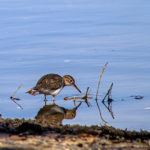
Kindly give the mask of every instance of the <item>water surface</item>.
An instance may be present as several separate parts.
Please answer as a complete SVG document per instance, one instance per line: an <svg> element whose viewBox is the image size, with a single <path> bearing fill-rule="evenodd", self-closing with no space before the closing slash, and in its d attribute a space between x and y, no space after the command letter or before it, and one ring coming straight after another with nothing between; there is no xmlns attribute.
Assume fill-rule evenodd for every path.
<svg viewBox="0 0 150 150"><path fill-rule="evenodd" d="M103 124L99 116L98 110L95 102L95 98L99 75L105 63L108 61L109 63L102 77L98 99L103 117L110 125L124 129L126 128L138 130L142 129L150 131L149 125L150 123L149 119L150 109L143 109L150 106L150 96L149 92L150 86L150 51L149 53L150 45L149 43L150 39L150 2L145 0L130 1L130 0L123 1L117 0L98 0L92 1L88 0L77 1L69 0L55 1L15 0L11 2L8 0L1 0L0 13L0 64L0 112L4 118L10 117L13 118L34 118L39 110L44 104L44 99L43 95L33 96L24 93L35 85L38 79L43 75L49 73L57 73L61 75L70 74L75 78L76 83L83 93L81 95L72 87L65 87L56 98L56 104L71 110L74 106L73 101L63 101L64 97L68 96L83 96L88 86L91 90L90 94L94 98L90 102L92 107L88 107L84 102L78 109L76 117L71 120L63 120L64 125L65 124L99 125ZM114 100L112 104L112 108L115 118L114 120L108 111L101 102L112 82L114 83L112 91L112 97ZM20 103L24 109L20 109L8 98L21 83L23 84L21 88L15 96L21 98ZM141 100L135 100L131 95L140 95L145 97ZM48 104L52 103L50 95Z"/></svg>

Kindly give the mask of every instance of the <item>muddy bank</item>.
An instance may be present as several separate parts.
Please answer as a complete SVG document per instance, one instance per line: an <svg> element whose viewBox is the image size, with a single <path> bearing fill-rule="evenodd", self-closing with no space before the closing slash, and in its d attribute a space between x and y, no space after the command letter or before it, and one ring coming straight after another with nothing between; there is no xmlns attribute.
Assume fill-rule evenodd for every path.
<svg viewBox="0 0 150 150"><path fill-rule="evenodd" d="M139 131L141 132L134 131L122 130L107 126L91 126L91 127L75 125L72 126L68 125L63 126L63 125L46 125L36 120L14 119L1 119L0 124L0 130L1 134L0 139L0 148L13 149L69 149L90 149L94 150L101 149L141 149L150 149L150 132L144 131Z"/></svg>

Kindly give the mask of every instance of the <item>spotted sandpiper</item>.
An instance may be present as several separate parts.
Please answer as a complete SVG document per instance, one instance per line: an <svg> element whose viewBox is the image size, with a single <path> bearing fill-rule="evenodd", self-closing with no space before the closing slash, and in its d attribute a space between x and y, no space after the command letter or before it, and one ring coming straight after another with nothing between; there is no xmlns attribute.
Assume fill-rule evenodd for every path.
<svg viewBox="0 0 150 150"><path fill-rule="evenodd" d="M27 93L35 95L40 94L44 94L45 98L45 105L47 100L46 97L48 95L52 95L53 97L52 101L53 101L54 104L54 97L64 88L62 87L69 86L73 86L75 88L81 93L80 89L76 86L75 81L73 77L69 75L66 75L62 77L60 75L56 74L48 74L43 76L38 80L38 81L35 87L31 88L32 89L27 92Z"/></svg>

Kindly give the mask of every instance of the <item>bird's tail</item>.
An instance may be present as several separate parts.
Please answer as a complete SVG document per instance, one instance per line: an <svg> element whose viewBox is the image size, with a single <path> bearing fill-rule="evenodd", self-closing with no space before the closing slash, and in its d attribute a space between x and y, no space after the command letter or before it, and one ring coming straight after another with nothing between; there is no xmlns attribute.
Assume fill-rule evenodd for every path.
<svg viewBox="0 0 150 150"><path fill-rule="evenodd" d="M25 92L26 93L33 95L35 95L33 96L40 94L35 91L34 92L32 87L29 91Z"/></svg>

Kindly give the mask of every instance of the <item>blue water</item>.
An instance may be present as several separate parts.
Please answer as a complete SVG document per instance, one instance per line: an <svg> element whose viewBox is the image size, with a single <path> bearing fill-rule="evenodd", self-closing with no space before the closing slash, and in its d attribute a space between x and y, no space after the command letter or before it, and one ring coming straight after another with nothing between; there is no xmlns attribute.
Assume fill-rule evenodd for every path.
<svg viewBox="0 0 150 150"><path fill-rule="evenodd" d="M13 118L34 118L38 111L44 104L42 95L36 96L35 97L24 93L35 85L38 79L43 75L49 73L57 73L61 75L69 74L74 77L78 86L83 91L81 95L72 87L65 87L55 99L56 104L64 107L70 109L74 107L73 101L63 101L65 96L83 96L88 85L92 91L90 93L93 98L90 102L92 106L88 107L84 102L79 108L75 119L71 120L64 120L63 124L101 125L103 123L99 115L97 107L95 103L95 98L99 76L104 65L108 60L108 65L102 77L98 99L103 117L107 121L109 125L124 129L139 130L141 129L150 131L149 109L143 109L150 106L150 96L149 92L150 86L150 8L150 2L146 0L127 1L113 0L97 0L93 1L87 0L78 1L68 0L55 1L47 0L43 1L37 0L14 0L13 2L9 0L1 0L0 13L0 91L0 112L4 118L10 117ZM112 97L114 100L112 104L112 109L114 113L115 119L112 118L107 110L101 102L112 82L114 83L112 91ZM14 91L22 82L22 88L17 92L15 96L21 99L18 103L22 105L23 110L19 109L9 98ZM141 100L135 100L131 95L140 95L145 97ZM52 103L50 95L48 103Z"/></svg>

